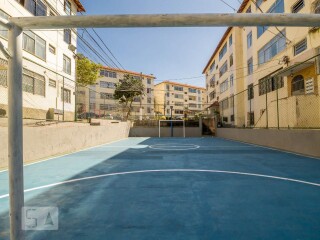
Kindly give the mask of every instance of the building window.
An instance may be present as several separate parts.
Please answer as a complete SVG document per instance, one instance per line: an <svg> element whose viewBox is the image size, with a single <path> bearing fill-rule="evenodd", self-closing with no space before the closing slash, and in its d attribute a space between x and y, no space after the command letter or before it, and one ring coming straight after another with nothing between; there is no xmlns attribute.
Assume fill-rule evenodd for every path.
<svg viewBox="0 0 320 240"><path fill-rule="evenodd" d="M225 43L225 44L219 53L219 60L221 60L223 58L227 51L227 43Z"/></svg>
<svg viewBox="0 0 320 240"><path fill-rule="evenodd" d="M71 5L70 1L66 0L64 0L64 10L67 15L71 15Z"/></svg>
<svg viewBox="0 0 320 240"><path fill-rule="evenodd" d="M197 101L197 97L195 96L190 96L188 97L189 101Z"/></svg>
<svg viewBox="0 0 320 240"><path fill-rule="evenodd" d="M61 100L62 102L71 103L71 90L61 87Z"/></svg>
<svg viewBox="0 0 320 240"><path fill-rule="evenodd" d="M66 74L71 74L71 59L68 57L64 55L63 56L63 72L68 73Z"/></svg>
<svg viewBox="0 0 320 240"><path fill-rule="evenodd" d="M292 89L292 95L297 95L304 94L305 86L304 79L302 75L297 75L299 76L295 76L292 80L292 85L291 83Z"/></svg>
<svg viewBox="0 0 320 240"><path fill-rule="evenodd" d="M294 54L295 56L301 53L307 49L307 39L305 39L295 45L294 48Z"/></svg>
<svg viewBox="0 0 320 240"><path fill-rule="evenodd" d="M50 44L49 45L49 52L53 54L56 54L56 48L54 47Z"/></svg>
<svg viewBox="0 0 320 240"><path fill-rule="evenodd" d="M254 88L253 84L249 84L251 85L248 85L248 90L247 88L248 92L248 100L250 100L254 98Z"/></svg>
<svg viewBox="0 0 320 240"><path fill-rule="evenodd" d="M117 73L115 72L110 71L103 69L101 69L100 72L100 76L103 76L113 78L117 78Z"/></svg>
<svg viewBox="0 0 320 240"><path fill-rule="evenodd" d="M148 88L146 89L148 94L150 94L152 90L151 88Z"/></svg>
<svg viewBox="0 0 320 240"><path fill-rule="evenodd" d="M24 31L23 36L23 49L28 52L38 57L43 60L47 59L46 58L46 42L41 38L32 32L30 31Z"/></svg>
<svg viewBox="0 0 320 240"><path fill-rule="evenodd" d="M45 77L34 72L30 71L26 69L23 69L22 84L22 89L24 92L28 92L33 94L36 95L45 96Z"/></svg>
<svg viewBox="0 0 320 240"><path fill-rule="evenodd" d="M174 94L175 98L181 99L185 98L183 96L185 95L182 94Z"/></svg>
<svg viewBox="0 0 320 240"><path fill-rule="evenodd" d="M282 77L266 77L268 78L260 79L259 82L259 96L263 95L270 92L274 91L283 87L284 87L284 82Z"/></svg>
<svg viewBox="0 0 320 240"><path fill-rule="evenodd" d="M177 91L183 91L183 87L178 86L174 86L174 90Z"/></svg>
<svg viewBox="0 0 320 240"><path fill-rule="evenodd" d="M252 45L252 30L247 36L247 48L249 49Z"/></svg>
<svg viewBox="0 0 320 240"><path fill-rule="evenodd" d="M276 0L272 5L267 12L268 13L283 13L284 11L284 0ZM268 26L258 26L257 29L258 34L257 35L258 39L268 28Z"/></svg>
<svg viewBox="0 0 320 240"><path fill-rule="evenodd" d="M27 10L35 16L46 16L47 14L47 6L40 0L27 0L23 1L19 1Z"/></svg>
<svg viewBox="0 0 320 240"><path fill-rule="evenodd" d="M209 98L210 100L214 99L216 94L215 91L213 91L209 94Z"/></svg>
<svg viewBox="0 0 320 240"><path fill-rule="evenodd" d="M220 93L221 93L225 92L228 88L229 87L228 80L226 80L220 84Z"/></svg>
<svg viewBox="0 0 320 240"><path fill-rule="evenodd" d="M256 0L256 6L257 8L260 7L260 6L263 2L265 0Z"/></svg>
<svg viewBox="0 0 320 240"><path fill-rule="evenodd" d="M248 75L254 74L253 73L253 59L251 58L247 61Z"/></svg>
<svg viewBox="0 0 320 240"><path fill-rule="evenodd" d="M190 88L188 89L189 93L197 93L197 89Z"/></svg>
<svg viewBox="0 0 320 240"><path fill-rule="evenodd" d="M152 98L148 97L147 99L147 103L150 104L152 103Z"/></svg>
<svg viewBox="0 0 320 240"><path fill-rule="evenodd" d="M56 88L56 81L52 79L49 79L49 86L55 88Z"/></svg>
<svg viewBox="0 0 320 240"><path fill-rule="evenodd" d="M215 60L210 66L210 73L212 73L214 71L215 67Z"/></svg>
<svg viewBox="0 0 320 240"><path fill-rule="evenodd" d="M103 99L114 99L114 94L110 93L100 93L100 98Z"/></svg>
<svg viewBox="0 0 320 240"><path fill-rule="evenodd" d="M228 65L227 61L226 61L219 70L219 76L221 77L226 73L228 69Z"/></svg>
<svg viewBox="0 0 320 240"><path fill-rule="evenodd" d="M152 80L149 78L147 78L147 84L152 84Z"/></svg>
<svg viewBox="0 0 320 240"><path fill-rule="evenodd" d="M229 40L229 46L232 46L233 42L233 38L232 35L230 35Z"/></svg>
<svg viewBox="0 0 320 240"><path fill-rule="evenodd" d="M270 60L271 59L286 48L286 40L284 36L286 35L286 33L284 29L283 31L271 40L263 47L258 51L258 55L259 61L258 59L259 65L260 65Z"/></svg>
<svg viewBox="0 0 320 240"><path fill-rule="evenodd" d="M5 28L1 26L0 27L0 37L2 37L6 39L8 38L8 30ZM0 9L0 17L7 20L9 19L9 15L4 12Z"/></svg>
<svg viewBox="0 0 320 240"><path fill-rule="evenodd" d="M298 0L292 7L291 9L292 13L298 13L305 5L304 0Z"/></svg>
<svg viewBox="0 0 320 240"><path fill-rule="evenodd" d="M112 82L100 81L100 87L102 88L106 88L115 89L116 87L115 83Z"/></svg>
<svg viewBox="0 0 320 240"><path fill-rule="evenodd" d="M231 54L229 58L229 61L230 67L233 66L233 54Z"/></svg>
<svg viewBox="0 0 320 240"><path fill-rule="evenodd" d="M234 76L232 73L230 76L230 86L231 88L234 84Z"/></svg>
<svg viewBox="0 0 320 240"><path fill-rule="evenodd" d="M100 110L116 110L116 106L112 104L100 104ZM139 111L141 109L138 109L138 113Z"/></svg>
<svg viewBox="0 0 320 240"><path fill-rule="evenodd" d="M251 6L249 6L246 11L246 13L251 13L251 11L252 13Z"/></svg>
<svg viewBox="0 0 320 240"><path fill-rule="evenodd" d="M210 80L210 86L211 88L215 86L215 74Z"/></svg>
<svg viewBox="0 0 320 240"><path fill-rule="evenodd" d="M174 113L177 114L183 114L184 113L183 110L174 110Z"/></svg>
<svg viewBox="0 0 320 240"><path fill-rule="evenodd" d="M64 40L67 44L71 44L71 29L64 29Z"/></svg>
<svg viewBox="0 0 320 240"><path fill-rule="evenodd" d="M221 106L222 110L225 110L229 108L229 102L228 98L225 99L221 101Z"/></svg>

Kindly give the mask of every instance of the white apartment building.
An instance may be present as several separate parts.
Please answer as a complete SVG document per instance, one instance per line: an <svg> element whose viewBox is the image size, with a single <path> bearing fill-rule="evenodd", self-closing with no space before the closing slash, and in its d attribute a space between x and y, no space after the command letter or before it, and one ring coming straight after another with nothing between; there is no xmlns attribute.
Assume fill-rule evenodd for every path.
<svg viewBox="0 0 320 240"><path fill-rule="evenodd" d="M29 30L23 32L23 77L22 81L23 85L23 118L48 119L53 118L53 111L62 115L59 119L74 120L75 102L75 61L77 41L77 34L76 29L62 29L58 30L39 30L35 31ZM74 15L85 10L79 0L0 0L0 17L6 19L12 17ZM0 109L7 111L7 69L8 61L0 51ZM0 42L7 48L8 31L0 27Z"/></svg>
<svg viewBox="0 0 320 240"><path fill-rule="evenodd" d="M197 86L168 81L165 81L160 83L155 86L155 104L156 112L164 116L171 117L171 107L172 109L172 116L181 118L185 115L193 117L197 113L201 113L204 109L206 102L206 93L205 89Z"/></svg>
<svg viewBox="0 0 320 240"><path fill-rule="evenodd" d="M77 107L79 115L86 113L93 113L97 116L104 116L110 114L114 116L122 117L123 112L117 100L114 99L114 95L116 84L123 79L126 74L135 77L133 78L141 79L145 87L144 96L135 98L131 110L131 117L135 119L149 119L154 117L154 82L155 76L131 71L118 69L107 67L102 67L100 70L100 74L96 84L85 87L79 87L77 97Z"/></svg>

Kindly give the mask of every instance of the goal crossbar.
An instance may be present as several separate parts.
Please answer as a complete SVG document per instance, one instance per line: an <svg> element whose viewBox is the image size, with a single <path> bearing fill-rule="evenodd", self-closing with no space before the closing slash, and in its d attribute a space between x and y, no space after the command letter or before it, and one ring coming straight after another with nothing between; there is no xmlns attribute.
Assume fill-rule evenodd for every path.
<svg viewBox="0 0 320 240"><path fill-rule="evenodd" d="M161 136L161 122L183 122L183 135L184 139L186 137L185 130L185 120L159 120L159 139Z"/></svg>

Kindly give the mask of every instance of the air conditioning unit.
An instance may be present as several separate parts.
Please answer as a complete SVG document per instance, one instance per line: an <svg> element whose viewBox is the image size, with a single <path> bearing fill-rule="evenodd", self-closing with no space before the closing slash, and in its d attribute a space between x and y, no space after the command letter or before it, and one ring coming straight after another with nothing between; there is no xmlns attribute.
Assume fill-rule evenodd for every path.
<svg viewBox="0 0 320 240"><path fill-rule="evenodd" d="M73 52L75 52L76 48L77 49L73 44L69 44L68 49L72 51Z"/></svg>

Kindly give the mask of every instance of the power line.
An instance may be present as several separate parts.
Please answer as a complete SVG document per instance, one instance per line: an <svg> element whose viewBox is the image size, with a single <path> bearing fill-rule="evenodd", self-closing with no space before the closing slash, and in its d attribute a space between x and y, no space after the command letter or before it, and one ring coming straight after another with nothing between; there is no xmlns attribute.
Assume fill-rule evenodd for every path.
<svg viewBox="0 0 320 240"><path fill-rule="evenodd" d="M227 3L223 0L220 0L220 1L232 9L236 12L236 9L231 6L231 5Z"/></svg>

